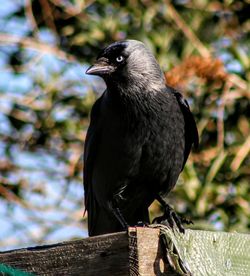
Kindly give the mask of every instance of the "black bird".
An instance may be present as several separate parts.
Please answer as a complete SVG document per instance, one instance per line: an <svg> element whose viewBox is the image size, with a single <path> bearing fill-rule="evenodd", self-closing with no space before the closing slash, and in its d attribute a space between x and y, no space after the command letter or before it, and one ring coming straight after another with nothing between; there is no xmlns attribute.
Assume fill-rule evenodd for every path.
<svg viewBox="0 0 250 276"><path fill-rule="evenodd" d="M107 88L100 98L95 102L91 112L91 119L85 143L84 168L85 207L88 212L88 228L90 236L125 230L128 225L136 225L139 221L149 223L148 208L156 198L165 209L164 215L155 221L168 223L171 227L176 226L183 233L182 221L165 201L165 197L175 185L189 155L192 145L198 146L198 135L196 125L187 102L180 93L165 84L164 75L152 53L147 49L143 43L135 40L127 40L113 43L107 47L99 54L95 63L87 70L85 74L97 75L103 78L106 84Z"/></svg>

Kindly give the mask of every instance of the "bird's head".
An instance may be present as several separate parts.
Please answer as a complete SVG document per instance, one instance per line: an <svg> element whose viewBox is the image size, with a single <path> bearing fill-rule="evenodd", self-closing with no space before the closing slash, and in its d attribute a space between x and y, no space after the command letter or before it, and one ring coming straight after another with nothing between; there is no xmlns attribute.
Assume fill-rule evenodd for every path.
<svg viewBox="0 0 250 276"><path fill-rule="evenodd" d="M93 75L97 75L103 78L107 85L111 85L119 87L135 86L138 87L151 89L155 90L163 88L165 84L164 76L154 56L145 46L142 42L134 40L125 40L116 42L103 49L97 58L95 63L87 69L86 74Z"/></svg>

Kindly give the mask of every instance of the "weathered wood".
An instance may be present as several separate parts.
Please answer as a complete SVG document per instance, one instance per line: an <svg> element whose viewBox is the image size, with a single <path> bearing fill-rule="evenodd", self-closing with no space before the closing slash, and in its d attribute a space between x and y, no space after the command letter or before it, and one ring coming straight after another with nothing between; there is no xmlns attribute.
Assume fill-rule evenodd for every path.
<svg viewBox="0 0 250 276"><path fill-rule="evenodd" d="M170 261L175 270L186 275L229 275L248 276L250 269L250 234L244 234L206 231L192 230L186 230L184 235L167 227L157 225L153 227L160 227L161 234L162 239L159 240L159 229L134 227L128 229L128 233L124 232L88 238L81 240L51 245L10 251L0 253L0 271L7 268L3 265L9 265L14 268L33 273L36 275L98 275L125 276L130 275L135 276L140 275L144 276L177 275L170 267L166 258ZM160 245L163 238L166 248Z"/></svg>
<svg viewBox="0 0 250 276"><path fill-rule="evenodd" d="M159 229L140 228L130 228L128 233L124 232L88 238L81 240L50 245L9 251L0 253L0 263L11 266L18 269L40 275L104 275L121 276L132 275L175 275L166 263L164 265L161 247L159 243Z"/></svg>
<svg viewBox="0 0 250 276"><path fill-rule="evenodd" d="M0 262L22 270L33 273L36 275L104 275L124 276L129 275L128 248L128 238L126 232L93 237L75 241L56 244L49 246L45 246L23 249L0 253Z"/></svg>
<svg viewBox="0 0 250 276"><path fill-rule="evenodd" d="M134 228L129 228L129 239L130 275L132 276L141 275L145 276L160 275L178 275L173 271L168 262L164 256L163 248L160 243L159 236L159 229L153 229L141 227Z"/></svg>

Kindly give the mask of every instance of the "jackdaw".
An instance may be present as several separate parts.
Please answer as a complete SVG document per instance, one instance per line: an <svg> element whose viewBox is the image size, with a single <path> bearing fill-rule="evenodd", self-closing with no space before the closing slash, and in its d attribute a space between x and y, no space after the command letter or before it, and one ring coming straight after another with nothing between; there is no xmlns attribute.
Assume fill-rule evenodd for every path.
<svg viewBox="0 0 250 276"><path fill-rule="evenodd" d="M155 199L159 201L165 211L163 216L155 220L158 223L166 223L172 227L177 227L180 231L185 232L182 223L186 220L181 220L165 200L166 195L173 189L189 155L192 145L198 146L198 134L195 122L187 102L180 93L165 84L164 74L152 53L148 50L142 42L134 40L117 41L107 47L99 54L95 63L87 69L86 74L100 76L105 81L107 88L99 99L94 104L91 112L90 123L85 141L84 164L84 175L85 207L88 213L88 230L90 236L125 230L129 226L137 225L138 222L149 223L149 217L148 208Z"/></svg>

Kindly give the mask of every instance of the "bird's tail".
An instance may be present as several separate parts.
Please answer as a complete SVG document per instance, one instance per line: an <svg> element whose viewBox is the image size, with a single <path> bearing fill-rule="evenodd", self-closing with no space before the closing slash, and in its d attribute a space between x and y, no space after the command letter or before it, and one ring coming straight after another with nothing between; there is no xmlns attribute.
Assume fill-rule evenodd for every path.
<svg viewBox="0 0 250 276"><path fill-rule="evenodd" d="M123 227L113 213L109 210L99 206L97 202L93 200L91 207L88 212L88 226L89 236L93 236L117 232L124 231ZM134 226L141 222L145 223L149 223L149 214L148 209L144 207L139 208L135 208L134 209L132 205L131 208L126 209L126 213L120 210L129 226Z"/></svg>
<svg viewBox="0 0 250 276"><path fill-rule="evenodd" d="M104 208L100 206L99 205L96 200L92 200L90 204L92 204L91 208L88 209L88 228L89 236L93 236L122 231L124 230L121 225L117 219L110 211L110 210Z"/></svg>

